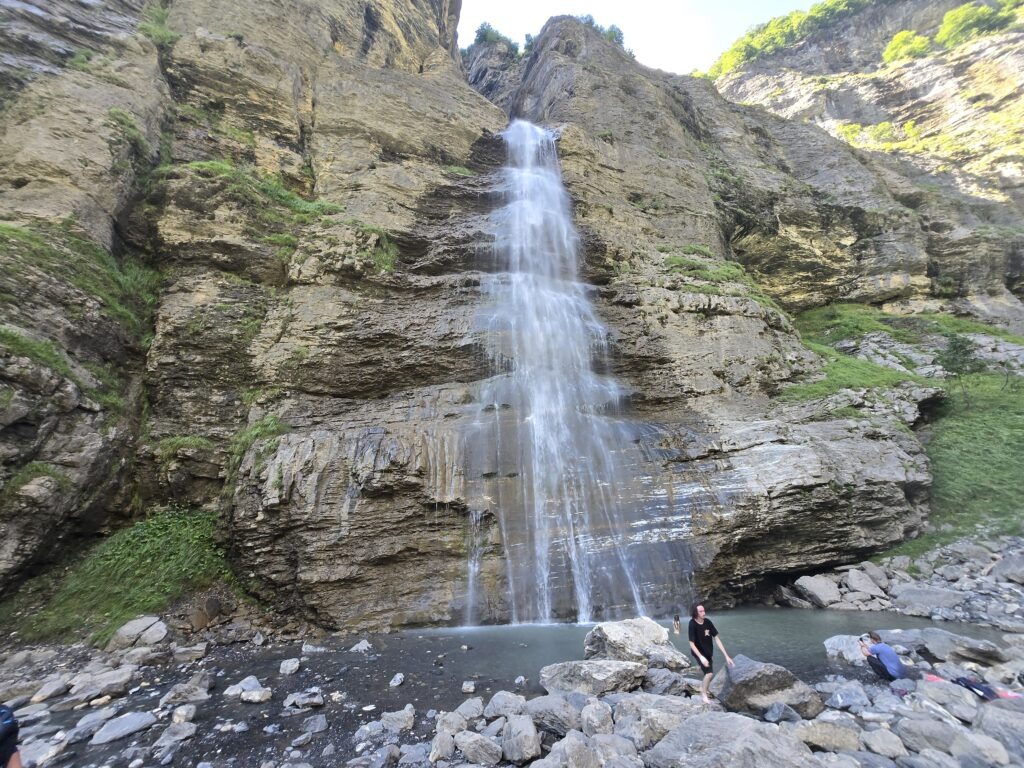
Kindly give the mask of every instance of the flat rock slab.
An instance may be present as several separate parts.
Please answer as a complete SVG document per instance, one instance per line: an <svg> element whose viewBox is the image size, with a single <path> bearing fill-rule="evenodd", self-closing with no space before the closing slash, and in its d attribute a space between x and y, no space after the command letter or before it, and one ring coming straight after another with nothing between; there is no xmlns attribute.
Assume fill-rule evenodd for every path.
<svg viewBox="0 0 1024 768"><path fill-rule="evenodd" d="M823 608L841 601L841 593L835 582L824 576L803 576L796 580L794 586L803 597L818 607Z"/></svg>
<svg viewBox="0 0 1024 768"><path fill-rule="evenodd" d="M589 661L573 661L550 665L542 668L540 675L540 685L550 693L559 692L578 692L599 696L616 691L628 691L639 687L643 682L647 669L645 664L637 662L606 660L593 660Z"/></svg>
<svg viewBox="0 0 1024 768"><path fill-rule="evenodd" d="M132 620L121 626L110 639L106 648L108 652L129 648L134 645L143 633L160 620L158 616L144 616Z"/></svg>
<svg viewBox="0 0 1024 768"><path fill-rule="evenodd" d="M902 590L894 600L894 605L909 615L929 616L936 611L943 608L954 608L960 606L967 597L967 593L936 587L922 587L916 586Z"/></svg>
<svg viewBox="0 0 1024 768"><path fill-rule="evenodd" d="M648 768L762 768L768 766L785 766L789 768L820 768L821 764L808 747L796 738L780 732L776 726L766 724L738 714L710 712L689 718L669 733L644 755L644 765Z"/></svg>
<svg viewBox="0 0 1024 768"><path fill-rule="evenodd" d="M105 723L91 739L90 744L95 745L104 744L121 739L133 734L147 729L157 722L157 718L151 712L131 712L112 719Z"/></svg>

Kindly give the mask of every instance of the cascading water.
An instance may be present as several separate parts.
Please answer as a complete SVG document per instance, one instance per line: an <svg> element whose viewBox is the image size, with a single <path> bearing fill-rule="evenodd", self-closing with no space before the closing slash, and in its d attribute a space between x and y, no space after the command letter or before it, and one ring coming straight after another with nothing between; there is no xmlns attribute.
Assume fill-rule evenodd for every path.
<svg viewBox="0 0 1024 768"><path fill-rule="evenodd" d="M643 460L637 445L639 427L616 416L625 392L615 380L594 370L607 352L607 333L587 295L593 289L578 279L578 237L572 222L568 195L562 184L553 134L537 126L517 120L503 133L509 154L500 189L504 203L494 214L496 272L484 279L483 289L490 302L478 318L495 372L480 388L481 415L466 444L467 478L480 478L479 496L497 516L507 567L508 612L513 622L537 622L576 618L579 622L619 615L642 615L645 610L644 584L683 583L689 575L688 557L645 539L645 493L636 479ZM652 569L679 568L683 578L653 578ZM478 588L474 571L467 604L472 615Z"/></svg>

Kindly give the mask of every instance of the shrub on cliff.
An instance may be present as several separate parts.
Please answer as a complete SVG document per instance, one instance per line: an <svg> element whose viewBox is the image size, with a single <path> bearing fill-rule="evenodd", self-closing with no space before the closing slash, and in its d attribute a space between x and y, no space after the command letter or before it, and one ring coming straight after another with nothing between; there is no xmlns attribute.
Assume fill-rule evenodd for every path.
<svg viewBox="0 0 1024 768"><path fill-rule="evenodd" d="M774 18L768 22L757 26L734 43L709 69L708 76L716 78L764 55L773 53L804 39L816 31L830 27L838 21L856 13L872 4L873 0L825 0L814 5L806 12L794 11L787 15ZM880 0L887 3L892 0Z"/></svg>
<svg viewBox="0 0 1024 768"><path fill-rule="evenodd" d="M971 39L997 30L1007 25L1011 20L1011 15L1005 9L1002 13L987 5L971 3L966 3L946 13L935 37L937 43L947 48L952 48Z"/></svg>
<svg viewBox="0 0 1024 768"><path fill-rule="evenodd" d="M490 44L504 42L513 53L519 54L519 44L494 29L488 22L483 22L477 29L474 41L477 44Z"/></svg>
<svg viewBox="0 0 1024 768"><path fill-rule="evenodd" d="M895 35L883 52L883 60L888 63L909 59L921 58L928 55L931 45L929 38L909 30L902 30Z"/></svg>

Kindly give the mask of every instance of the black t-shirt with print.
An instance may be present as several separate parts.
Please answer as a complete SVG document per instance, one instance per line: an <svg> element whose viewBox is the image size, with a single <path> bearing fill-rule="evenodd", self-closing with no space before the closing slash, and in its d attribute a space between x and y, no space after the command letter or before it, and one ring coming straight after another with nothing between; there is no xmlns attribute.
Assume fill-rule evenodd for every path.
<svg viewBox="0 0 1024 768"><path fill-rule="evenodd" d="M718 631L710 619L705 618L702 624L698 624L695 620L691 619L688 628L688 632L689 640L695 644L705 658L711 660L713 649L713 638L718 636Z"/></svg>

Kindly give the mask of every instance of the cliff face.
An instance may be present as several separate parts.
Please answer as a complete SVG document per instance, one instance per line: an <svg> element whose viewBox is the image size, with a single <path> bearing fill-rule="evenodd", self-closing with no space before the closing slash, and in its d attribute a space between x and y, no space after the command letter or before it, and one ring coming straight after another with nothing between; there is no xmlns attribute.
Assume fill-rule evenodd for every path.
<svg viewBox="0 0 1024 768"><path fill-rule="evenodd" d="M716 86L729 100L759 105L787 119L814 123L858 148L860 156L887 176L886 183L922 225L924 279L898 299L899 308L955 310L1000 322L1018 331L1024 328L1024 310L1020 304L1023 232L1019 223L1024 212L1022 148L1024 37L1019 22L998 33L974 39L948 50L934 43L923 57L884 63L882 53L897 31L909 30L932 39L947 11L961 3L903 0L874 4L792 46L756 60L718 79Z"/></svg>
<svg viewBox="0 0 1024 768"><path fill-rule="evenodd" d="M869 391L793 406L771 399L786 383L820 369L782 311L846 298L879 303L931 299L943 252L969 265L970 286L1002 285L1005 253L980 247L984 208L936 194L813 127L726 102L707 81L646 70L575 18L550 21L527 59L481 48L470 52L468 77L493 103L471 89L453 55L458 3L174 1L163 14L108 0L99 6L120 33L89 37L70 21L18 19L62 40L30 60L21 41L2 116L0 326L1 573L20 575L52 555L52 538L95 528L139 505L181 503L222 509L224 540L237 571L258 592L325 625L355 629L462 620L466 609L469 554L479 558L480 618L507 620L506 571L493 500L510 497L515 467L487 467L466 449L481 414L480 387L491 374L477 317L487 301L479 286L492 264L490 247L506 110L560 130L559 153L584 243L582 272L613 338L609 367L633 392L625 414L635 431L647 510L643 538L655 553L667 542L691 541L699 588L733 601L775 575L863 556L919 529L930 476L921 446L909 430L933 390ZM680 584L671 564L649 591L671 606ZM872 418L846 418L852 404ZM980 307L979 289L962 297Z"/></svg>

